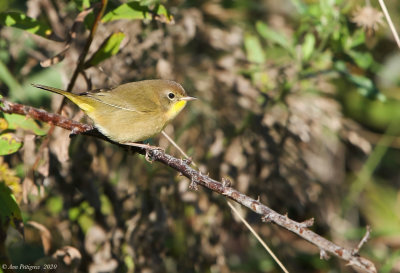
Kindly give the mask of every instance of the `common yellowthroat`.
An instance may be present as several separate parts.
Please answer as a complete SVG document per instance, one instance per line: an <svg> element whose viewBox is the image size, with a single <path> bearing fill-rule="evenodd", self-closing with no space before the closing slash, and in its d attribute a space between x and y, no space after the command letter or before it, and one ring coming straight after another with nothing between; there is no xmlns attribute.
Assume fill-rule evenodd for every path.
<svg viewBox="0 0 400 273"><path fill-rule="evenodd" d="M79 94L74 94L60 89L37 84L33 84L34 87L60 94L66 97L77 105L92 119L96 128L103 134L113 141L120 143L133 143L147 139L161 132L166 125L185 107L187 102L196 98L187 96L185 91L181 85L173 81L167 80L145 80L123 84L111 89L102 89L90 91Z"/></svg>

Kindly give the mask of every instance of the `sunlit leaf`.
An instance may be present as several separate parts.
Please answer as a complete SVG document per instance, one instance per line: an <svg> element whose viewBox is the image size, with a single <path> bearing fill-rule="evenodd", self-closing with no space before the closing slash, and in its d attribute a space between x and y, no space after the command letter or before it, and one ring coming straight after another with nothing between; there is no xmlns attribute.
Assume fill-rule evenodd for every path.
<svg viewBox="0 0 400 273"><path fill-rule="evenodd" d="M0 158L0 181L5 183L5 185L9 187L11 190L18 204L19 204L22 198L22 189L20 181L20 179L17 175L15 170L8 167L7 163L3 162L2 158Z"/></svg>
<svg viewBox="0 0 400 273"><path fill-rule="evenodd" d="M22 142L17 139L16 139L14 135L10 133L5 133L0 135L0 155L6 155L14 153L20 149L22 145Z"/></svg>
<svg viewBox="0 0 400 273"><path fill-rule="evenodd" d="M272 29L265 24L265 23L258 21L256 24L256 28L258 32L263 38L284 48L290 51L290 53L293 53L293 49L292 46L287 37L280 33Z"/></svg>
<svg viewBox="0 0 400 273"><path fill-rule="evenodd" d="M16 12L2 12L4 13L0 13L0 25L18 28L40 36L47 37L51 34L51 29L49 26L42 23L34 19L29 17L22 13Z"/></svg>
<svg viewBox="0 0 400 273"><path fill-rule="evenodd" d="M312 33L308 33L305 37L304 42L302 45L302 56L304 61L308 61L310 58L315 49L315 41L316 43L315 37Z"/></svg>
<svg viewBox="0 0 400 273"><path fill-rule="evenodd" d="M379 234L383 236L389 236L400 237L400 203L398 197L399 192L394 188L380 184L378 185L380 186L372 185L368 188L367 187L364 203L362 207L364 210L364 215L369 221L372 225L374 232Z"/></svg>
<svg viewBox="0 0 400 273"><path fill-rule="evenodd" d="M88 8L91 6L91 2L93 3L96 1L90 0L74 0L75 3L77 7L80 11Z"/></svg>
<svg viewBox="0 0 400 273"><path fill-rule="evenodd" d="M79 207L74 207L69 209L69 219L72 221L77 221L84 232L85 234L89 228L93 225L93 217L94 211L93 207L91 207L87 201L85 201L81 203Z"/></svg>
<svg viewBox="0 0 400 273"><path fill-rule="evenodd" d="M88 62L86 62L85 67L95 66L106 59L118 53L122 40L125 38L125 34L121 32L118 32L113 34L107 38L101 46Z"/></svg>
<svg viewBox="0 0 400 273"><path fill-rule="evenodd" d="M265 61L265 57L261 44L259 40L256 36L250 35L246 35L244 42L244 44L246 51L247 58L250 62L259 63L264 63Z"/></svg>
<svg viewBox="0 0 400 273"><path fill-rule="evenodd" d="M6 231L9 225L10 225L16 228L22 233L22 220L21 213L20 209L10 188L6 186L4 182L0 182L0 230Z"/></svg>
<svg viewBox="0 0 400 273"><path fill-rule="evenodd" d="M70 208L68 212L69 215L69 219L72 221L76 221L76 220L78 217L80 213L80 209L77 207L72 207L74 208Z"/></svg>
<svg viewBox="0 0 400 273"><path fill-rule="evenodd" d="M124 19L128 19L132 20L137 19L152 19L154 15L157 18L154 18L164 22L169 23L173 22L173 17L169 13L166 8L162 5L158 5L158 8L155 10L150 10L147 6L143 6L138 2L129 2L119 6L115 9L107 13L102 19L103 22L107 22L115 20Z"/></svg>
<svg viewBox="0 0 400 273"><path fill-rule="evenodd" d="M59 196L55 196L48 198L48 199L46 203L47 206L49 211L56 215L60 213L62 211L63 207L63 201L61 197Z"/></svg>
<svg viewBox="0 0 400 273"><path fill-rule="evenodd" d="M0 118L0 132L5 130L8 129L8 123L4 118Z"/></svg>
<svg viewBox="0 0 400 273"><path fill-rule="evenodd" d="M133 272L134 266L135 264L133 259L130 255L126 255L124 259L125 266L129 269L128 270Z"/></svg>
<svg viewBox="0 0 400 273"><path fill-rule="evenodd" d="M113 212L112 208L112 204L109 199L105 194L103 194L100 196L101 204L101 212L105 215L109 215Z"/></svg>
<svg viewBox="0 0 400 273"><path fill-rule="evenodd" d="M351 56L358 66L364 69L366 69L370 67L373 63L373 59L372 55L368 52L360 52L353 50L351 50L347 53Z"/></svg>
<svg viewBox="0 0 400 273"><path fill-rule="evenodd" d="M49 127L46 123L41 127L32 119L28 117L22 115L14 114L4 114L4 118L8 123L8 129L14 130L18 128L29 131L41 136L47 134Z"/></svg>
<svg viewBox="0 0 400 273"><path fill-rule="evenodd" d="M365 31L362 29L358 29L352 36L350 42L350 47L352 48L356 47L365 43Z"/></svg>

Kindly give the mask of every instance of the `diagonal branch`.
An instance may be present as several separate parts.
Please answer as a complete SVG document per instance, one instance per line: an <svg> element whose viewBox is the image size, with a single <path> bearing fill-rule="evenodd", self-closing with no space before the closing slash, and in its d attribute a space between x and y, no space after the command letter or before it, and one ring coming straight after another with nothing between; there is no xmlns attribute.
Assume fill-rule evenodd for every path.
<svg viewBox="0 0 400 273"><path fill-rule="evenodd" d="M73 73L67 88L67 92L71 92L79 73L83 71L84 67L85 59L89 50L91 44L93 40L99 24L102 17L106 8L108 0L101 0L100 5L100 9L96 16L90 32L90 34L87 40L83 50L80 56L79 55L78 63ZM65 100L64 98L63 103Z"/></svg>
<svg viewBox="0 0 400 273"><path fill-rule="evenodd" d="M369 260L360 256L358 247L351 249L342 247L322 237L308 228L313 224L313 220L309 220L302 222L297 222L288 218L286 215L282 215L263 204L258 200L251 198L231 187L229 181L222 179L222 182L217 181L202 173L192 168L189 161L176 158L166 153L161 149L147 148L145 149L141 148L137 151L150 159L166 165L174 169L192 181L192 186L194 189L198 185L202 186L227 197L259 214L264 222L271 222L284 228L296 234L319 248L321 258L328 258L330 254L348 262L349 265L371 273L377 272L374 264ZM93 126L74 121L56 114L49 113L43 110L32 107L14 103L2 99L1 111L7 113L15 113L25 115L41 121L55 125L71 131L75 134L78 133L94 136L116 144L128 150L132 147L119 144L113 142L94 130ZM366 236L362 239L362 244L368 239L369 231Z"/></svg>

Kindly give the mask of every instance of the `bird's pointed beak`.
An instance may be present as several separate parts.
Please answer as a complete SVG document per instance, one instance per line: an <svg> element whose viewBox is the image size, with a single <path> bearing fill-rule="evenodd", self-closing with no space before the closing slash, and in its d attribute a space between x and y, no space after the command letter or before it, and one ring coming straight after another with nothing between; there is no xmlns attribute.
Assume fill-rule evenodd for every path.
<svg viewBox="0 0 400 273"><path fill-rule="evenodd" d="M193 97L185 96L187 97L183 97L178 100L187 101L197 100L197 98Z"/></svg>

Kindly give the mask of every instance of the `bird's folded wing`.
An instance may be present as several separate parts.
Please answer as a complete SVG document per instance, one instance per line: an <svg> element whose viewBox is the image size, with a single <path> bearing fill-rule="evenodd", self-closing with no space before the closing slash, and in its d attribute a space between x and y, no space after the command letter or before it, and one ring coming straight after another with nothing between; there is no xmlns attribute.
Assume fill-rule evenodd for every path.
<svg viewBox="0 0 400 273"><path fill-rule="evenodd" d="M105 90L105 89L87 92L81 95L86 96L96 100L107 105L123 110L135 112L140 113L145 113L154 112L158 110L159 106L156 100L149 93L145 91L141 92L136 92L134 94L128 90L122 90L118 87L115 89Z"/></svg>

